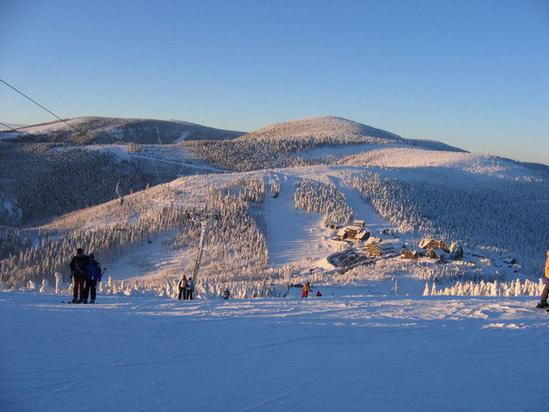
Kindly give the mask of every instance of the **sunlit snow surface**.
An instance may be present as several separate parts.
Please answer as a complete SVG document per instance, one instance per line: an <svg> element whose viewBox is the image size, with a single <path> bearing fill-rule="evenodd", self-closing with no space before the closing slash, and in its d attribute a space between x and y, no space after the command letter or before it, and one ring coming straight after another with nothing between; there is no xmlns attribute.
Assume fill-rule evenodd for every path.
<svg viewBox="0 0 549 412"><path fill-rule="evenodd" d="M534 310L532 300L523 298L409 298L398 296L367 296L361 288L324 290L325 296L301 301L295 296L279 299L180 302L150 297L99 296L97 305L68 305L60 302L61 296L25 293L0 293L1 366L0 371L0 410L7 410L396 410L544 410L549 399L543 374L549 321L549 313Z"/></svg>

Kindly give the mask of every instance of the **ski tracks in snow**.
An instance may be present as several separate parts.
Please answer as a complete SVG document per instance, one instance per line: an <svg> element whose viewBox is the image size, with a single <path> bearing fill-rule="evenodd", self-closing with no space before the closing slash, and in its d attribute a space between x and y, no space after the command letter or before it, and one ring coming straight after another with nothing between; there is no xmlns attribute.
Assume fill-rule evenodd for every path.
<svg viewBox="0 0 549 412"><path fill-rule="evenodd" d="M312 213L294 208L295 177L285 174L277 173L271 175L273 179L278 179L281 187L278 197L267 196L264 205L264 217L267 228L267 240L269 252L270 265L279 266L309 258L310 261L328 254L323 246L322 225L322 215L318 213Z"/></svg>
<svg viewBox="0 0 549 412"><path fill-rule="evenodd" d="M539 368L539 356L544 351L549 318L547 312L534 310L532 300L525 298L416 297L407 298L360 295L355 288L348 293L342 287L334 297L301 299L296 298L214 301L176 302L149 296L99 296L99 305L70 305L59 303L60 296L28 293L2 293L0 300L1 361L0 376L0 404L4 410L24 409L33 410L46 409L191 410L403 409L475 409L486 404L497 410L535 408L545 384L532 370ZM514 382L512 397L508 389L510 380Z"/></svg>

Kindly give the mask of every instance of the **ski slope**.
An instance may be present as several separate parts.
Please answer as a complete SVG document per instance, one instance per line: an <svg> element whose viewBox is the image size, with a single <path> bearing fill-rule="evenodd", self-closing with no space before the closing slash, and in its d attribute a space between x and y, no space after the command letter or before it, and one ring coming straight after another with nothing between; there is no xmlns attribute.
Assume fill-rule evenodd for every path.
<svg viewBox="0 0 549 412"><path fill-rule="evenodd" d="M359 288L336 288L325 291L325 297L300 300L293 295L285 299L219 300L180 302L150 297L99 296L96 306L60 304L60 296L25 293L0 293L1 366L0 371L0 410L121 410L209 410L423 410L543 410L549 399L542 374L549 320L549 313L532 309L533 300L521 298L405 298L401 296L371 296Z"/></svg>
<svg viewBox="0 0 549 412"><path fill-rule="evenodd" d="M318 213L312 213L301 210L294 209L294 205L295 177L287 174L279 173L274 175L281 185L280 195L275 198L268 196L265 202L263 214L266 225L266 235L270 258L270 263L274 266L280 266L294 262L298 262L305 266L312 261L329 254L332 249L323 241L322 214Z"/></svg>
<svg viewBox="0 0 549 412"><path fill-rule="evenodd" d="M356 217L365 221L365 228L372 233L377 234L385 229L389 229L393 226L388 221L381 218L377 213L370 203L364 200L357 191L347 185L344 181L342 177L335 175L328 175L328 177L333 184L344 194L347 202L352 209Z"/></svg>
<svg viewBox="0 0 549 412"><path fill-rule="evenodd" d="M544 207L549 200L546 170L495 157L466 153L438 143L420 143L343 119L331 117L307 119L274 125L225 142L184 142L174 146L157 141L161 131L126 139L112 120L97 120L106 127L105 142L80 146L83 153L115 151L120 158L144 165L157 175L172 168L206 174L183 177L139 191L128 189L118 199L50 217L41 225L21 229L33 241L9 244L18 263L4 259L0 270L0 410L422 410L543 410L549 398L542 376L549 314L532 309L543 285L536 283L545 255L549 225ZM425 257L410 261L395 254L356 267L333 270L326 257L342 244L329 239L337 232L324 226L330 216L347 216L350 208L354 218L364 219L371 235L394 243L397 251L404 245L416 247L421 237L432 236L463 245L464 258L443 262ZM76 244L96 253L96 258L108 269L96 305L68 305L59 302L68 299L68 261ZM194 260L201 221L212 212L222 216L207 243L196 290L199 301L177 302L177 282ZM24 206L48 204L25 190L0 193L9 214L29 198ZM298 300L298 285L309 280L322 297ZM193 139L184 123L170 135L174 142ZM13 190L35 174L24 169L11 182ZM262 167L239 174L234 166L251 160ZM52 152L41 152L36 161L66 149L56 145ZM226 303L218 298L229 287L233 298ZM4 162L15 152L4 142ZM272 197L273 181L281 183L278 197ZM274 166L267 161L280 158L285 166ZM517 258L518 264L505 264L506 257ZM491 294L487 297L444 296ZM112 196L120 179L113 179ZM120 144L136 140L140 145Z"/></svg>

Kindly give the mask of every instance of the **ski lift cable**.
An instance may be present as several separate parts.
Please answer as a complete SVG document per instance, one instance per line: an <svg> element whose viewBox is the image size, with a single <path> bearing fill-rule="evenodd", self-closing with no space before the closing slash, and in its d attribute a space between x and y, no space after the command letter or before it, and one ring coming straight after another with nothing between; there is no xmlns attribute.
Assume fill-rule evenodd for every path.
<svg viewBox="0 0 549 412"><path fill-rule="evenodd" d="M0 121L0 125L1 125L8 129L9 130L22 134L24 134L24 133L15 128L12 127L5 123Z"/></svg>
<svg viewBox="0 0 549 412"><path fill-rule="evenodd" d="M65 120L55 113L38 102L34 99L23 92L5 80L0 77L0 81L13 90L37 106L44 110L48 113L74 130L78 133L83 136L88 136L94 138L89 133L76 127ZM126 160L126 159L104 145L96 142L95 144L103 148L110 153L121 160ZM153 162L157 179L159 178L159 175L157 165L157 159L153 159ZM8 126L3 123L2 124L11 129L20 133L23 133ZM158 134L160 132L157 130Z"/></svg>
<svg viewBox="0 0 549 412"><path fill-rule="evenodd" d="M8 87L22 96L57 119L65 124L78 133L83 136L88 136L94 138L89 133L76 127L65 120L55 113L38 102L34 99L23 92L5 80L0 77L0 82L4 83ZM105 149L105 150L121 160L127 160L106 146L100 143L95 142L95 144ZM159 175L156 163L156 159L154 162L155 172L157 179ZM2 124L11 129L14 129L3 123ZM17 132L21 133L20 131Z"/></svg>
<svg viewBox="0 0 549 412"><path fill-rule="evenodd" d="M54 117L60 121L64 123L72 129L83 136L87 136L92 137L88 132L81 130L68 122L64 119L35 100L2 78L0 76L0 82L4 84L8 87L28 100ZM94 143L101 147L102 147L113 155L121 160L126 160L121 156L101 143ZM175 193L175 190L168 185L167 184L167 188ZM155 165L156 168L156 162Z"/></svg>
<svg viewBox="0 0 549 412"><path fill-rule="evenodd" d="M79 129L44 106L17 88L6 81L0 77L0 82L4 83L7 86L34 104L44 110L48 113L74 130L78 133L83 136L88 136L93 137L85 131ZM124 158L104 145L100 143L94 143L102 147L109 152L121 160L125 160Z"/></svg>

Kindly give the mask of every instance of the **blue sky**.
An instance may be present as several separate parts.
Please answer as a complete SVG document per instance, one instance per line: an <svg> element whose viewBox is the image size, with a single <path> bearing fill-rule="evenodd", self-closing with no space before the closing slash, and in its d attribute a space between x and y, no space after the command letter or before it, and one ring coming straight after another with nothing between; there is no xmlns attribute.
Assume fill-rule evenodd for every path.
<svg viewBox="0 0 549 412"><path fill-rule="evenodd" d="M63 116L96 115L179 119L225 128L249 130L274 122L315 115L337 115L398 133L406 137L436 139L474 151L487 152L527 161L549 162L549 0L504 1L188 1L49 1L0 0L0 75ZM52 119L0 83L0 121L31 123Z"/></svg>

